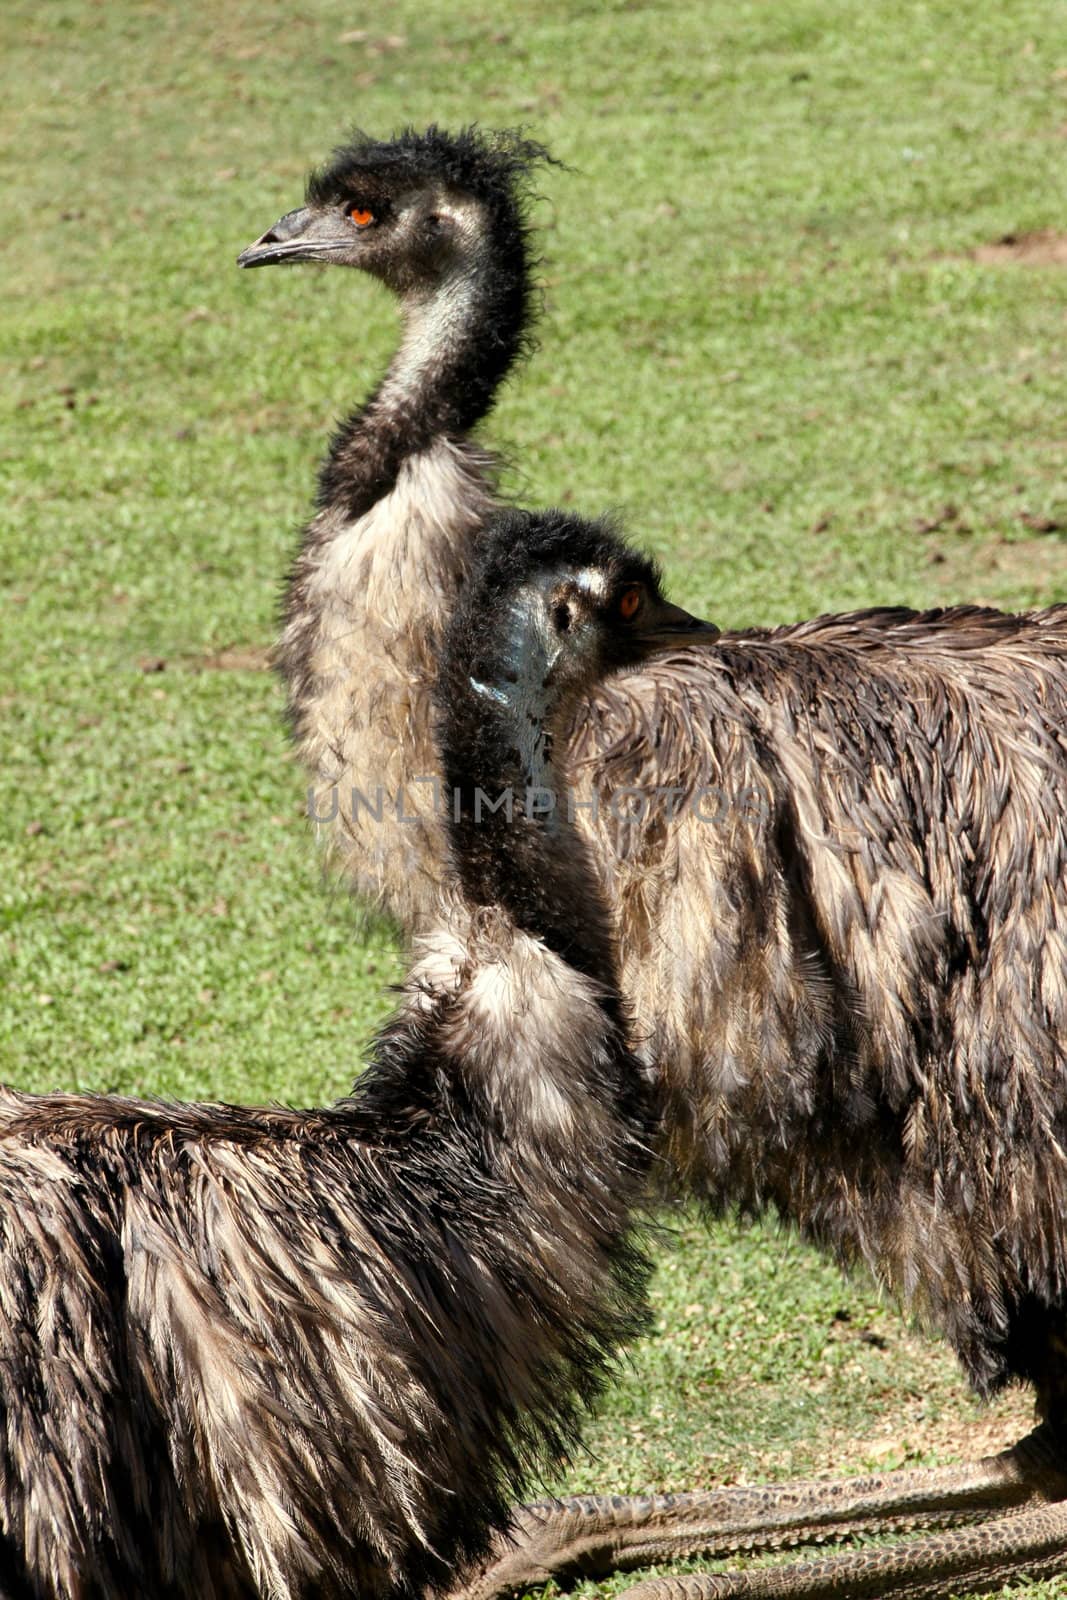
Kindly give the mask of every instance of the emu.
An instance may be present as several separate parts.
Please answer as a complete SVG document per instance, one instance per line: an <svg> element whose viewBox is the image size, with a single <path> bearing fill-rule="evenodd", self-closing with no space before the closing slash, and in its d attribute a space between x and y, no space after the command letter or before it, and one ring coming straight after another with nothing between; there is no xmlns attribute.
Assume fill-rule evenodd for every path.
<svg viewBox="0 0 1067 1600"><path fill-rule="evenodd" d="M1067 1492L1063 1126L1067 987L1065 852L1067 848L1067 616L1062 609L1016 617L964 608L925 614L889 609L734 635L622 672L584 703L569 735L568 762L579 790L577 819L609 904L624 995L659 1074L663 1153L679 1184L714 1209L773 1210L850 1267L860 1263L950 1340L975 1388L987 1395L1016 1377L1035 1385L1042 1427L1003 1458L934 1475L896 1474L878 1480L670 1502L581 1501L519 1513L520 1538L477 1592L532 1583L574 1567L596 1572L676 1553L797 1543L813 1533L909 1527L976 1517ZM404 485L365 510L363 457L334 447L323 474L323 506L298 560L281 654L301 750L320 787L352 788L385 771L394 789L439 772L419 700L428 701L423 643L452 602L478 543L480 516L440 518L411 457ZM419 180L451 141L437 132L378 147L356 141L310 189L310 209L282 222L242 260L330 259L381 269L432 334L404 344L382 392L404 380L414 409L453 375L453 328L444 310L455 256L412 245L398 218L419 215ZM393 848L368 873L365 847L346 839L343 866L411 928L426 918L445 865L440 835L430 827L409 834L418 867ZM512 307L530 303L514 286L529 264L520 206L479 200L469 171L435 180L475 224L462 238L513 235ZM995 1570L1040 1565L1020 1522L1003 1528L1021 1541ZM899 1582L929 1579L935 1555L919 1541ZM364 765L356 737L382 704L381 739ZM314 241L345 226L374 242L319 251ZM403 722L388 718L396 681L409 691ZM949 1586L985 1581L964 1555ZM399 209L379 173L395 172ZM503 322L518 345L521 317ZM373 399L353 435L377 416ZM345 520L344 482L357 498ZM632 814L610 800L626 789Z"/></svg>
<svg viewBox="0 0 1067 1600"><path fill-rule="evenodd" d="M976 608L866 611L765 631L735 632L658 659L598 686L573 727L568 760L591 767L596 790L671 795L674 816L603 826L592 855L617 892L613 925L622 939L623 990L661 1075L662 1147L674 1172L712 1208L777 1213L849 1268L861 1265L947 1339L980 1394L1021 1379L1036 1391L1039 1428L1004 1455L958 1467L856 1480L667 1497L581 1499L531 1507L517 1517L519 1537L468 1593L481 1597L570 1570L597 1571L702 1551L770 1548L853 1532L911 1529L998 1516L987 1526L782 1571L672 1579L639 1587L641 1600L694 1600L730 1595L944 1594L1067 1566L1067 1503L1067 1463L1067 612L1064 606L1017 616ZM683 800L703 792L725 798L710 822Z"/></svg>
<svg viewBox="0 0 1067 1600"><path fill-rule="evenodd" d="M645 1261L631 1216L646 1188L653 1120L646 1063L631 1051L615 977L611 933L594 874L559 802L547 816L524 802L528 791L556 795L552 735L595 679L699 626L662 600L654 571L602 528L557 515L521 524L505 514L491 531L443 645L438 704L443 769L451 787L452 872L395 1014L351 1096L326 1109L303 1111L0 1091L0 1589L6 1600L229 1600L411 1596L440 1587L481 1554L529 1469L560 1457L619 1344L641 1324ZM516 813L479 812L481 793L516 794Z"/></svg>
<svg viewBox="0 0 1067 1600"><path fill-rule="evenodd" d="M438 770L430 713L438 640L472 560L479 533L494 504L492 457L469 436L525 345L532 316L529 243L523 203L534 165L549 158L542 147L515 134L481 135L471 128L453 136L434 128L379 143L359 134L308 182L307 205L287 214L237 259L246 268L308 261L358 267L382 281L400 299L404 336L381 384L335 434L320 474L318 504L289 578L278 661L287 683L291 723L299 753L314 779L316 815L337 814L330 835L336 860L349 880L412 928L433 914L446 860L446 840L429 781ZM380 819L370 817L379 787L391 798ZM349 803L354 789L369 798L367 811Z"/></svg>

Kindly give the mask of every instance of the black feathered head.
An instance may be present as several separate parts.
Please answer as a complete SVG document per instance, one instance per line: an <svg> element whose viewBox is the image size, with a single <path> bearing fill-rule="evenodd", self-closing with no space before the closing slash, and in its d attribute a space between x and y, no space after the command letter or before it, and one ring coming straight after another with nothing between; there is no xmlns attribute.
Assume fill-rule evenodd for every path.
<svg viewBox="0 0 1067 1600"><path fill-rule="evenodd" d="M569 697L587 690L610 670L639 662L651 653L713 638L719 631L665 600L656 564L624 542L608 519L588 520L556 509L535 513L508 508L494 517L483 532L477 560L446 634L442 672L442 709L447 712L447 696L472 682L502 703L512 695L508 684L531 684L539 673L544 687Z"/></svg>
<svg viewBox="0 0 1067 1600"><path fill-rule="evenodd" d="M471 126L451 135L433 125L422 133L409 128L384 142L357 131L307 183L305 206L287 214L237 259L242 267L310 261L355 266L375 274L400 294L427 287L469 267L481 249L492 248L496 273L525 272L525 205L533 168L552 159L541 145L514 131L488 133Z"/></svg>
<svg viewBox="0 0 1067 1600"><path fill-rule="evenodd" d="M436 184L468 196L497 213L513 207L524 196L534 167L552 160L546 148L513 130L486 132L472 126L452 135L433 125L422 133L408 127L389 140L376 140L357 129L346 144L336 149L330 161L309 177L306 194L307 205L331 205L362 196L386 201L398 191L424 189Z"/></svg>

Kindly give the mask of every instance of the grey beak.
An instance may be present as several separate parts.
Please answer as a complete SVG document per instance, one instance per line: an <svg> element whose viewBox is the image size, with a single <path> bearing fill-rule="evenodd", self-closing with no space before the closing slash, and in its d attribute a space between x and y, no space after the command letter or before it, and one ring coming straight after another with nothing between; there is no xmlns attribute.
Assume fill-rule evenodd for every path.
<svg viewBox="0 0 1067 1600"><path fill-rule="evenodd" d="M322 259L338 249L341 242L337 237L324 236L321 226L321 219L307 207L300 207L286 214L270 229L237 257L237 265L244 268Z"/></svg>
<svg viewBox="0 0 1067 1600"><path fill-rule="evenodd" d="M680 647L690 643L707 643L719 637L721 631L716 625L693 616L682 608L667 602L662 602L637 636L642 647L650 652L663 648Z"/></svg>

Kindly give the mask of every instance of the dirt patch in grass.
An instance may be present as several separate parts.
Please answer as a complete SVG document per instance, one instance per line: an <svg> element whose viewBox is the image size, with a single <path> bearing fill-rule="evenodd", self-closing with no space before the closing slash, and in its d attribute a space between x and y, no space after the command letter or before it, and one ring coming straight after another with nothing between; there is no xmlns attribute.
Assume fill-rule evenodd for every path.
<svg viewBox="0 0 1067 1600"><path fill-rule="evenodd" d="M1067 568L1067 541L1060 537L1047 536L992 541L977 547L964 541L933 545L929 553L931 602L941 604L969 603L999 607L1042 606L1064 599Z"/></svg>
<svg viewBox="0 0 1067 1600"><path fill-rule="evenodd" d="M889 1413L862 1438L836 1436L826 1455L833 1460L832 1472L858 1473L880 1467L889 1468L934 1460L945 1463L954 1460L972 1460L1008 1448L1035 1426L1033 1394L1015 1388L985 1408L966 1394L962 1377L959 1409L947 1408L939 1416L913 1419Z"/></svg>
<svg viewBox="0 0 1067 1600"><path fill-rule="evenodd" d="M235 672L258 672L270 670L274 662L271 647L235 646L190 657L167 658L159 656L145 656L138 658L137 664L140 671L147 674L163 673L173 669L198 673L208 671Z"/></svg>
<svg viewBox="0 0 1067 1600"><path fill-rule="evenodd" d="M796 1381L810 1396L812 1426L802 1437L750 1449L741 1470L725 1474L743 1481L773 1478L860 1474L874 1470L975 1459L1008 1448L1035 1426L1033 1393L1023 1387L1011 1388L987 1406L974 1397L948 1348L901 1324L899 1316L889 1307L861 1324L845 1324L834 1342L854 1347L857 1359L830 1385L801 1372ZM842 1388L849 1388L870 1418L860 1429L842 1411ZM884 1365L870 1355L870 1346L885 1353Z"/></svg>
<svg viewBox="0 0 1067 1600"><path fill-rule="evenodd" d="M272 665L272 652L270 647L231 647L195 658L191 664L194 671L267 671Z"/></svg>
<svg viewBox="0 0 1067 1600"><path fill-rule="evenodd" d="M1047 229L1020 233L1008 233L995 242L978 247L973 253L973 259L981 264L996 265L1056 265L1067 266L1067 233Z"/></svg>

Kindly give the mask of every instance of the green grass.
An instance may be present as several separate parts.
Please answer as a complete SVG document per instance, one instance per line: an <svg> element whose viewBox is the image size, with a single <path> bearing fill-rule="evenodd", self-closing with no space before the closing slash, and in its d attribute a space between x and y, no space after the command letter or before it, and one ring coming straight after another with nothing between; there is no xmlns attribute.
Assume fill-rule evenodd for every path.
<svg viewBox="0 0 1067 1600"><path fill-rule="evenodd" d="M5 381L0 399L0 708L3 764L0 770L0 1075L20 1085L311 1101L345 1090L401 965L392 935L322 885L270 675L207 665L221 650L262 650L329 422L365 389L386 359L396 327L383 295L352 274L238 274L234 255L299 197L303 173L354 120L382 132L402 122L528 124L573 170L544 173L545 311L539 352L509 389L488 432L516 461L510 484L529 501L617 507L664 560L678 597L732 625L860 604L977 598L1011 606L1065 598L1067 270L977 262L974 250L1007 234L1067 227L1067 14L1059 0L938 0L873 7L858 0L737 0L476 6L469 0L395 0L389 5L9 0L0 17ZM946 1358L807 1251L768 1232L685 1225L657 1280L657 1325L589 1436L598 1459L574 1464L572 1484L671 1485L963 1451L974 1414Z"/></svg>

